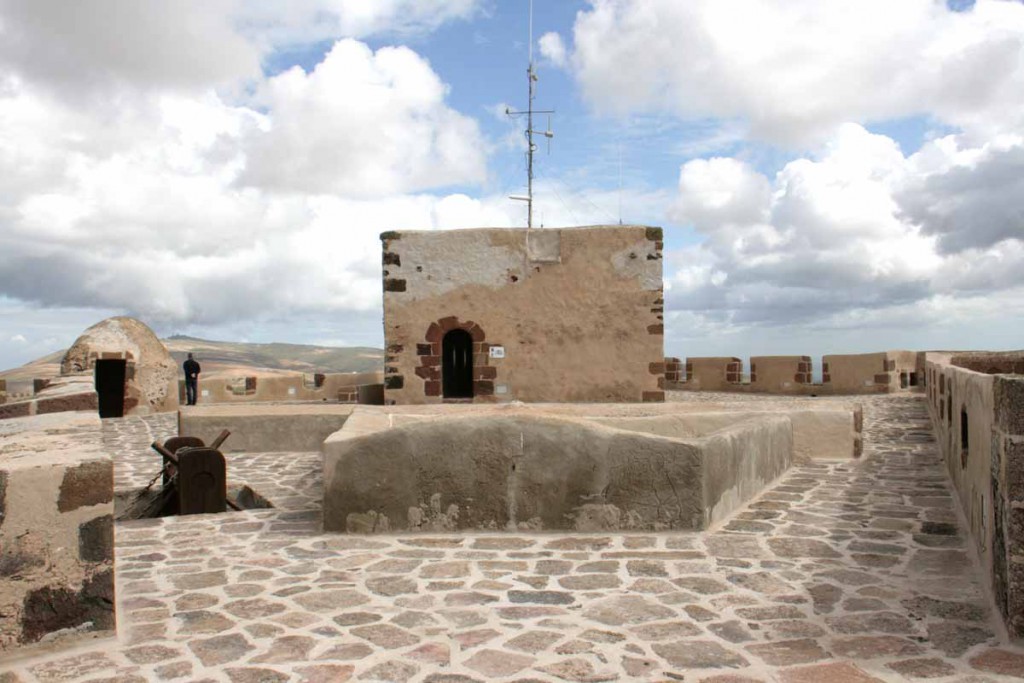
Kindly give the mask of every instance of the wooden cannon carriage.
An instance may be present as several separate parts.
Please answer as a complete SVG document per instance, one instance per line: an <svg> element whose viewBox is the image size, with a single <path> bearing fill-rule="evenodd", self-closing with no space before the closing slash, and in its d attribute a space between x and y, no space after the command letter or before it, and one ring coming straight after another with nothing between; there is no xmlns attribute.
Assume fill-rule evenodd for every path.
<svg viewBox="0 0 1024 683"><path fill-rule="evenodd" d="M228 506L237 511L243 509L227 495L226 464L225 459L219 448L231 433L225 429L208 447L199 437L180 436L172 437L163 442L155 441L151 446L162 458L162 486L156 495L146 499L140 494L133 503L140 505L141 509L131 511L131 518L164 516L171 514L183 515L225 512Z"/></svg>

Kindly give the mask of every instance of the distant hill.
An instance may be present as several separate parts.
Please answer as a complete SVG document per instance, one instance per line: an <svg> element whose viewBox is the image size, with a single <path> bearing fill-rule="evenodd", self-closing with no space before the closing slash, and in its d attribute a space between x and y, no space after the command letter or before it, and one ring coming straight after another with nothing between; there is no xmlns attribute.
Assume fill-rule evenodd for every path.
<svg viewBox="0 0 1024 683"><path fill-rule="evenodd" d="M188 352L192 352L202 367L204 377L306 373L363 372L381 370L383 363L383 350L370 347L329 347L309 345L277 343L262 344L206 340L180 335L174 335L162 341L180 366ZM0 372L0 378L13 382L57 376L65 350L60 350L42 357L20 367Z"/></svg>

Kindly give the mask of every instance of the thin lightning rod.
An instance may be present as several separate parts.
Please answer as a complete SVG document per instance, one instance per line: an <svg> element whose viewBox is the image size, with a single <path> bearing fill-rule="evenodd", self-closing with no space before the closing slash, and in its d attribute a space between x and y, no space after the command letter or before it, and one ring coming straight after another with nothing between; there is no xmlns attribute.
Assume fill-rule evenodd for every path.
<svg viewBox="0 0 1024 683"><path fill-rule="evenodd" d="M529 18L528 27L529 48L528 81L529 85L528 96L528 123L527 127L528 147L528 225L528 229L532 229L533 221L533 156L534 152L533 131L533 106L535 94L535 79L533 60L533 42L532 38L533 20L533 0L529 0Z"/></svg>
<svg viewBox="0 0 1024 683"><path fill-rule="evenodd" d="M525 115L527 119L526 135L528 143L527 157L528 183L526 196L510 196L511 199L527 201L528 217L527 225L528 229L533 228L533 206L534 154L536 147L534 140L534 134L541 134L549 140L554 136L549 126L547 131L534 131L533 126L533 115L539 113L552 114L554 110L535 110L534 106L537 77L533 59L533 1L529 0L529 8L528 31L529 47L528 52L529 60L527 72L528 78L528 106L526 111L512 111L506 108L506 114L510 116L518 116Z"/></svg>
<svg viewBox="0 0 1024 683"><path fill-rule="evenodd" d="M529 63L532 68L533 62L533 44L532 39L533 31L532 33L533 25L533 1L529 0L529 20L528 24L529 42L528 52L529 56Z"/></svg>

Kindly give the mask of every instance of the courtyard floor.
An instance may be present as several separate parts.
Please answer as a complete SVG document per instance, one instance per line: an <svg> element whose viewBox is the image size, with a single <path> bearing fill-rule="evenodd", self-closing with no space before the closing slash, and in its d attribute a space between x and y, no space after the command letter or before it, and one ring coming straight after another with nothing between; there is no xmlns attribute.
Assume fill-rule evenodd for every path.
<svg viewBox="0 0 1024 683"><path fill-rule="evenodd" d="M116 528L118 639L90 640L75 648L0 664L0 683L68 681L175 681L268 682L399 681L449 683L479 681L759 681L847 683L883 680L1000 681L1024 679L1024 648L1006 644L995 621L936 446L921 397L865 397L865 452L862 460L796 466L725 525L710 532L611 535L496 534L361 536L325 534L319 530L320 457L317 453L229 454L231 483L247 483L275 504L276 509L119 523ZM147 444L174 434L174 416L106 420L104 437L116 457L116 488L143 486L155 473L156 461ZM732 395L673 395L673 400L762 400Z"/></svg>

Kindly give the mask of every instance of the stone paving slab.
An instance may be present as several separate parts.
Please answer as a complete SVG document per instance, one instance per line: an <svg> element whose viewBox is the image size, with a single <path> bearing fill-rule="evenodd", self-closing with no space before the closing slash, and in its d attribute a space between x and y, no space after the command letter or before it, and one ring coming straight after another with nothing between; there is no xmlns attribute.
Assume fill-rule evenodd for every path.
<svg viewBox="0 0 1024 683"><path fill-rule="evenodd" d="M320 531L318 454L268 454L229 457L229 480L249 484L277 505L277 509L128 522L116 527L119 638L0 665L0 682L199 681L244 682L391 681L467 683L474 681L782 681L1003 681L1024 679L1024 649L1002 642L934 445L922 400L911 397L869 397L865 402L866 455L860 461L797 466L720 528L704 533L571 535L503 534L360 536L324 534ZM118 486L134 487L151 476L148 442L174 428L163 418L131 418L107 423L109 445L118 449Z"/></svg>

